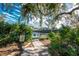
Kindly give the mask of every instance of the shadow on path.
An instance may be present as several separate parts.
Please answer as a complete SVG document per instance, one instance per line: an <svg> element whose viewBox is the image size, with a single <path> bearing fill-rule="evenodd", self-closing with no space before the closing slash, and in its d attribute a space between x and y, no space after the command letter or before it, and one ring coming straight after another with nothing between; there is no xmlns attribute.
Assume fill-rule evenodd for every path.
<svg viewBox="0 0 79 59"><path fill-rule="evenodd" d="M34 46L35 47L23 48L23 52L22 52L21 56L49 56L48 49L48 47L46 47L39 41L35 41L33 42Z"/></svg>

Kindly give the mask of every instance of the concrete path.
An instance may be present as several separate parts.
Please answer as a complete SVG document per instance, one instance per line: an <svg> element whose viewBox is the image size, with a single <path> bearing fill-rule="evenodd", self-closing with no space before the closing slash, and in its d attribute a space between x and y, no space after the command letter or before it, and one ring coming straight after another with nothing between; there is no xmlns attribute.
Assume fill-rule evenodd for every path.
<svg viewBox="0 0 79 59"><path fill-rule="evenodd" d="M33 43L34 47L27 48L23 48L24 50L22 54L20 55L23 56L49 56L48 49L48 47L46 47L38 40L34 40Z"/></svg>

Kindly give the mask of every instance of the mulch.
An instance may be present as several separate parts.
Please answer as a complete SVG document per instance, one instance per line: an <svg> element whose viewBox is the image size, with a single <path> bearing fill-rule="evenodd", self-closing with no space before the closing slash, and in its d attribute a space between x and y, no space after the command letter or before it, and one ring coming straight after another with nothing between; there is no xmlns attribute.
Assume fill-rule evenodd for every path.
<svg viewBox="0 0 79 59"><path fill-rule="evenodd" d="M12 43L14 44L9 44L5 47L0 48L0 56L6 56L11 53L14 52L20 51L19 50L19 48L18 48L16 43Z"/></svg>
<svg viewBox="0 0 79 59"><path fill-rule="evenodd" d="M6 56L11 54L15 52L16 52L16 55L19 51L20 53L19 47L18 49L17 43L11 43L13 44L9 44L5 47L0 48L0 56ZM31 47L33 45L29 44L28 46L28 42L24 42L23 47L24 45L27 49L27 47ZM27 45L27 46L26 47L26 45Z"/></svg>

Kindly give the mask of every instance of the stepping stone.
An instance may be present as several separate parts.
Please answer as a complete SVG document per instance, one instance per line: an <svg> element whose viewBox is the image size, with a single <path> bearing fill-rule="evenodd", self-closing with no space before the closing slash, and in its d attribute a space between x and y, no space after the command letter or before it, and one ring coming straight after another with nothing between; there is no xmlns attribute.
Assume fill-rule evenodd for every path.
<svg viewBox="0 0 79 59"><path fill-rule="evenodd" d="M44 55L48 54L48 52L42 52L42 55Z"/></svg>
<svg viewBox="0 0 79 59"><path fill-rule="evenodd" d="M45 46L39 41L34 41L33 43L34 47L36 47Z"/></svg>

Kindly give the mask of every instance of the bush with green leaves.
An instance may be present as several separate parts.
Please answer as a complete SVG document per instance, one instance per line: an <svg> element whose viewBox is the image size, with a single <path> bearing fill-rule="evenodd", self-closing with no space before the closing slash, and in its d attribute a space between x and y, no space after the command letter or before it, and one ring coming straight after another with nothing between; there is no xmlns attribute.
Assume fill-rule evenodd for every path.
<svg viewBox="0 0 79 59"><path fill-rule="evenodd" d="M25 35L25 40L23 41L30 41L32 37L32 29L28 26L24 24L12 24L6 23L2 21L1 23L0 21L0 46L5 46L5 45L10 43L17 42L18 41L21 34Z"/></svg>
<svg viewBox="0 0 79 59"><path fill-rule="evenodd" d="M49 38L50 40L51 38L51 43L49 49L49 53L52 55L63 55L68 56L66 55L70 56L74 56L79 55L79 29L77 28L73 28L75 29L68 27L64 27L64 26L56 32L53 32L48 34Z"/></svg>
<svg viewBox="0 0 79 59"><path fill-rule="evenodd" d="M50 41L51 39L51 44L49 48L49 53L52 55L59 55L58 50L59 52L61 42L60 38L59 33L55 32L52 32L48 34Z"/></svg>

